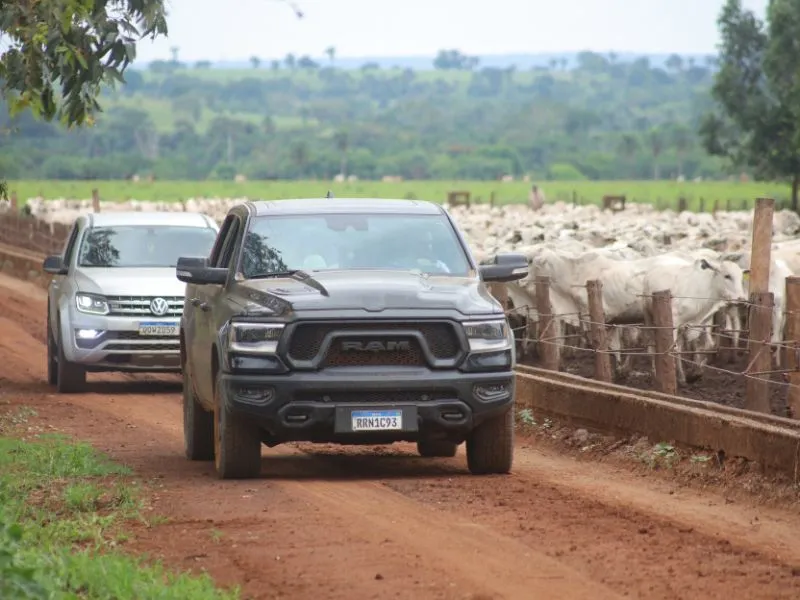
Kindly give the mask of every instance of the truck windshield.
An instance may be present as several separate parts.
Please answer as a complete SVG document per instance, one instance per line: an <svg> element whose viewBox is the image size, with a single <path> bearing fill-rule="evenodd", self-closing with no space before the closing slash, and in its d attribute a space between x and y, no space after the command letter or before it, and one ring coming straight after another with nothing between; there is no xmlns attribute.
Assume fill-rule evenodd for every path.
<svg viewBox="0 0 800 600"><path fill-rule="evenodd" d="M449 220L444 215L358 214L263 216L252 219L244 241L241 266L241 271L245 278L257 278L300 269L306 271L350 269L415 270L426 273L466 277L471 268L466 254Z"/></svg>
<svg viewBox="0 0 800 600"><path fill-rule="evenodd" d="M179 256L208 256L216 238L216 231L208 227L177 226L169 225L121 225L119 226L95 227L86 231L80 247L78 263L80 267L127 268L160 268L175 267Z"/></svg>

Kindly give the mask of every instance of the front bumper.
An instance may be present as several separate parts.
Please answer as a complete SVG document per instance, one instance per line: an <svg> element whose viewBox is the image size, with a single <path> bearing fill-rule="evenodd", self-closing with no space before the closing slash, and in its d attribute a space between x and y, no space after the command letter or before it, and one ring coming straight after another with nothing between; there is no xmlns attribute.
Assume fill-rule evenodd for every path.
<svg viewBox="0 0 800 600"><path fill-rule="evenodd" d="M87 315L72 309L69 321L62 324L62 336L65 356L68 361L83 365L90 371L151 371L180 372L180 348L179 337L180 317L160 317L144 316L140 317ZM156 324L160 326L174 326L170 332L160 332L156 335L141 335L139 331L141 323ZM79 332L93 332L97 332L97 336L89 337L81 336Z"/></svg>
<svg viewBox="0 0 800 600"><path fill-rule="evenodd" d="M267 444L294 441L360 443L381 443L395 441L414 441L423 437L444 438L459 442L475 427L487 419L504 412L514 404L515 377L512 371L473 374L456 371L435 371L427 369L389 369L364 373L362 369L352 369L347 367L316 372L294 372L284 375L247 375L220 373L222 400L233 411L244 414L258 422L268 435ZM350 416L352 410L383 410L392 408L402 410L403 429L388 431L352 432Z"/></svg>

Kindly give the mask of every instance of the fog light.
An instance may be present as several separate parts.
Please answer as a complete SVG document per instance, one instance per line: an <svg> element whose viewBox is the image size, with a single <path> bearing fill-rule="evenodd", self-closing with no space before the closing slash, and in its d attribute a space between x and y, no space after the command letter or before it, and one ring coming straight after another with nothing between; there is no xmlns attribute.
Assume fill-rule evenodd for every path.
<svg viewBox="0 0 800 600"><path fill-rule="evenodd" d="M252 404L261 405L266 405L274 399L275 395L275 390L271 387L254 387L240 386L235 389L235 395L240 401Z"/></svg>
<svg viewBox="0 0 800 600"><path fill-rule="evenodd" d="M90 329L79 329L75 332L78 339L87 340L95 339L104 333L102 330Z"/></svg>
<svg viewBox="0 0 800 600"><path fill-rule="evenodd" d="M473 388L473 393L478 400L485 402L497 401L506 398L510 395L509 385L505 383L488 383L486 384L476 384Z"/></svg>

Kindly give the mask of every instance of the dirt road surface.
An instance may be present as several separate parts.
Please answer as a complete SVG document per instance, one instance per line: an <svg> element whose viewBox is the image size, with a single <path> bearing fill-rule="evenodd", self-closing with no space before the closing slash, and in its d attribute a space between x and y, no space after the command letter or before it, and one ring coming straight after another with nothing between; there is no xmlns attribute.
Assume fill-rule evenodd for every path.
<svg viewBox="0 0 800 600"><path fill-rule="evenodd" d="M83 438L136 470L146 483L154 513L166 517L166 523L138 530L128 549L160 559L174 567L208 571L221 585L241 584L246 597L307 599L412 598L416 599L655 598L800 598L800 519L792 512L740 502L732 503L713 492L678 488L662 480L639 477L623 468L577 461L520 439L513 475L478 478L468 475L462 448L454 459L420 459L409 445L373 448L291 445L264 450L262 478L244 482L221 482L214 477L213 464L188 462L183 456L179 378L167 376L90 375L90 392L80 395L55 395L45 382L45 298L41 288L0 276L0 411L15 405L34 407L40 425Z"/></svg>

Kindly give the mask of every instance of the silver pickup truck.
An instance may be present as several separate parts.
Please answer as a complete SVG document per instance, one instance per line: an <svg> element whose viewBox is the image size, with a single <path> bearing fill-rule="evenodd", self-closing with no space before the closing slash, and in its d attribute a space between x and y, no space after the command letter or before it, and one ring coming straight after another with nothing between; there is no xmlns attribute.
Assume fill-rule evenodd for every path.
<svg viewBox="0 0 800 600"><path fill-rule="evenodd" d="M179 257L185 255L208 255L218 232L218 225L213 219L203 214L179 212L111 212L81 215L76 219L62 254L46 257L42 269L53 276L48 292L47 349L48 382L61 393L80 392L85 385L87 372L134 371L180 372L179 325L183 309L185 284L176 277L175 268Z"/></svg>

